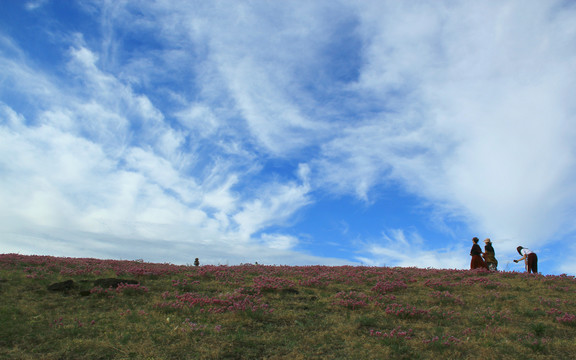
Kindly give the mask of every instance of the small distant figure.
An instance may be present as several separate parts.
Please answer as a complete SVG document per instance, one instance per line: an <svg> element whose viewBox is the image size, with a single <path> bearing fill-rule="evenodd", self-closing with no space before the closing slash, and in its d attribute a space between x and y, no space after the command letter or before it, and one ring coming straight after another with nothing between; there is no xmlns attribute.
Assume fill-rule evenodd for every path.
<svg viewBox="0 0 576 360"><path fill-rule="evenodd" d="M488 268L485 262L482 258L481 255L482 255L482 251L479 245L478 244L479 238L475 237L471 240L473 241L473 245L471 249L470 254L472 256L471 260L470 269L474 269L483 268L488 269Z"/></svg>
<svg viewBox="0 0 576 360"><path fill-rule="evenodd" d="M514 260L515 264L522 260L526 261L525 262L526 269L528 273L534 273L534 274L538 273L538 259L536 253L532 252L530 249L522 247L523 246L518 246L517 249L518 253L523 257L517 260Z"/></svg>
<svg viewBox="0 0 576 360"><path fill-rule="evenodd" d="M195 266L199 266L200 262L199 263L199 258L195 258L194 265Z"/></svg>
<svg viewBox="0 0 576 360"><path fill-rule="evenodd" d="M497 271L498 262L496 258L495 257L495 251L492 245L490 238L486 238L484 241L485 245L483 256L489 270L492 271Z"/></svg>

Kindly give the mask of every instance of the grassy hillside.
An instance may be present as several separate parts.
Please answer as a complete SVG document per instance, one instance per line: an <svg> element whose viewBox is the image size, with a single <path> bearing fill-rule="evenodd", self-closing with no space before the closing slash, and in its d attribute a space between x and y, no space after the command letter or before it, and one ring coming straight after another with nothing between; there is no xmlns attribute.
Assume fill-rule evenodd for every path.
<svg viewBox="0 0 576 360"><path fill-rule="evenodd" d="M269 266L247 264L239 266L181 266L128 261L65 258L0 254L0 359L382 359L571 359L576 355L576 282L573 276L546 276L512 272L498 272L375 267Z"/></svg>

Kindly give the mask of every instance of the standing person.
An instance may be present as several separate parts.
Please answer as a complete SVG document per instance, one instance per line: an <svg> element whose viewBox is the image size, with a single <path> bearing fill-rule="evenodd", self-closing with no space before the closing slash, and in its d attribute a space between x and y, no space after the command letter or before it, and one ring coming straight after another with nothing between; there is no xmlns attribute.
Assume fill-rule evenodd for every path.
<svg viewBox="0 0 576 360"><path fill-rule="evenodd" d="M470 269L473 269L482 268L489 269L488 268L481 256L482 252L481 248L478 244L479 238L475 237L471 240L473 241L473 245L471 249L470 254L472 256L471 260Z"/></svg>
<svg viewBox="0 0 576 360"><path fill-rule="evenodd" d="M498 270L497 269L498 262L495 256L495 251L492 245L490 238L488 238L484 240L485 246L485 248L483 256L489 270L494 271Z"/></svg>
<svg viewBox="0 0 576 360"><path fill-rule="evenodd" d="M528 273L534 273L534 274L538 273L538 259L536 253L533 252L529 249L521 247L523 246L518 246L517 249L518 253L523 257L517 260L514 260L515 264L522 260L524 260L525 261L526 269Z"/></svg>

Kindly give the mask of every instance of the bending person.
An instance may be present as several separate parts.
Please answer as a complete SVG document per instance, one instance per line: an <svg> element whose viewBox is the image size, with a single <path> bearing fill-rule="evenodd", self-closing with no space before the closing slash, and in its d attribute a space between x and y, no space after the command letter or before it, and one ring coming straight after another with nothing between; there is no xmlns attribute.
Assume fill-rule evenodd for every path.
<svg viewBox="0 0 576 360"><path fill-rule="evenodd" d="M525 248L521 246L518 246L517 249L518 253L523 257L517 260L514 260L515 264L522 260L524 260L525 261L526 269L528 273L534 273L534 274L538 273L538 259L536 253L533 252L529 249Z"/></svg>

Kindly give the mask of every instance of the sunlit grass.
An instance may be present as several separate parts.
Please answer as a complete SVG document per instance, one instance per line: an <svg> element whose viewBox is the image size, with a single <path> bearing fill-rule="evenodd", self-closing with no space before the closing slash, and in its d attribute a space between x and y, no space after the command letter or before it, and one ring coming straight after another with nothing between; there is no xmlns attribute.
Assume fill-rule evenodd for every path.
<svg viewBox="0 0 576 360"><path fill-rule="evenodd" d="M180 266L132 261L110 261L94 259L78 259L0 254L0 358L15 359L198 359L312 359L316 358L355 359L458 359L462 358L509 359L569 358L576 350L575 334L576 324L576 282L573 277L532 275L522 273L375 267L275 266L252 265L228 266ZM122 284L115 288L104 288L94 285L94 281L103 278L118 278L136 280L137 284ZM48 291L48 285L72 279L75 287L65 291Z"/></svg>

